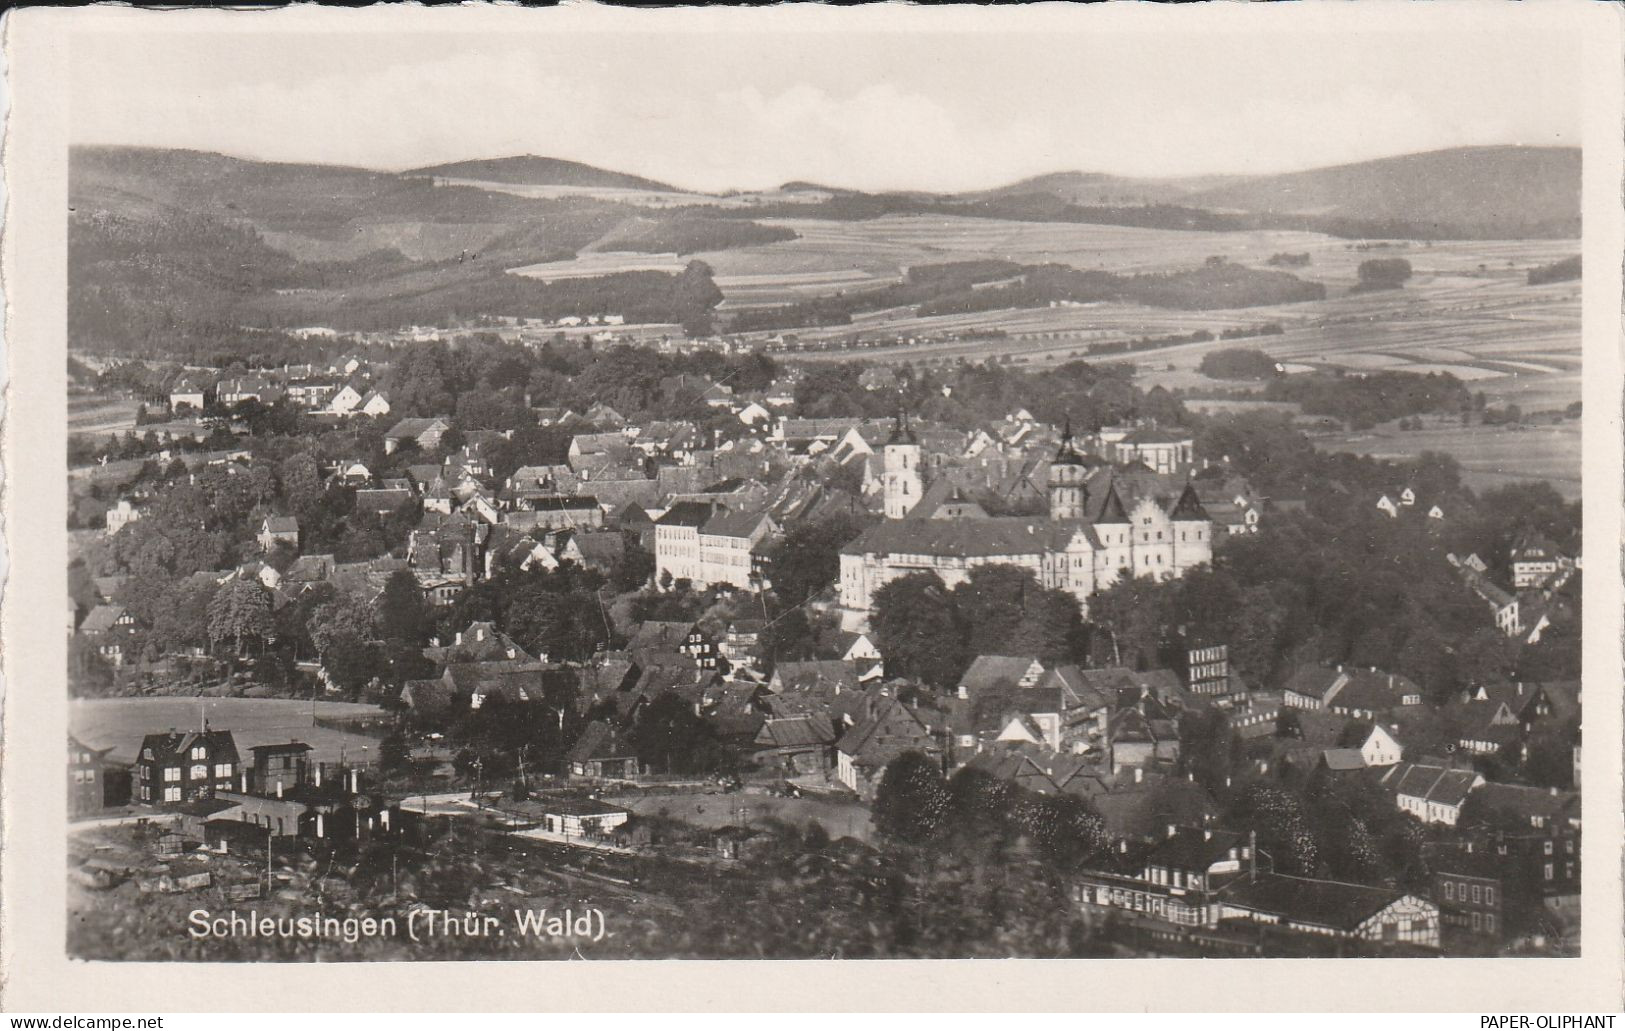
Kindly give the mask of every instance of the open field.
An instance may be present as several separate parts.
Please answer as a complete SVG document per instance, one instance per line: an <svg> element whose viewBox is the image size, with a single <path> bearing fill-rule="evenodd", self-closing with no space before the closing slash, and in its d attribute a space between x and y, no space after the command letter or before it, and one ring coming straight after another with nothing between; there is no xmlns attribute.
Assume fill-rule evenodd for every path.
<svg viewBox="0 0 1625 1031"><path fill-rule="evenodd" d="M1007 355L1020 364L1048 365L1086 357L1091 343L1168 335L1279 323L1286 331L1281 335L1177 345L1121 355L1096 356L1095 361L1127 361L1138 366L1140 385L1190 389L1235 388L1246 385L1207 379L1195 370L1208 352L1231 347L1257 348L1297 370L1333 366L1364 372L1385 369L1451 372L1496 403L1517 403L1526 410L1563 407L1580 397L1579 283L1526 286L1522 271L1502 269L1470 276L1434 274L1421 269L1403 290L1351 294L1345 291L1315 303L1185 313L1112 303L918 318L906 311L872 313L845 327L803 332L803 338L963 333L1000 328L1009 335L1004 341L943 341L873 349L808 353L806 360L848 360L854 357L876 362L949 362Z"/></svg>
<svg viewBox="0 0 1625 1031"><path fill-rule="evenodd" d="M635 814L660 815L703 828L718 828L731 825L748 825L766 818L773 818L804 828L809 821L817 820L833 839L848 836L867 841L873 834L869 811L856 801L837 801L804 797L792 798L743 793L711 794L630 794L607 797L606 801L625 807Z"/></svg>
<svg viewBox="0 0 1625 1031"><path fill-rule="evenodd" d="M295 739L311 745L318 761L335 762L342 756L351 761L367 762L376 759L377 740L363 736L312 725L312 704L309 700L178 697L71 699L69 709L69 730L88 745L100 748L113 747L112 758L124 762L134 761L144 734L197 728L205 717L212 728L232 731L239 752L246 757L249 747ZM353 703L317 701L315 713L325 717L381 713L377 706Z"/></svg>
<svg viewBox="0 0 1625 1031"><path fill-rule="evenodd" d="M1532 426L1519 429L1480 426L1432 428L1403 432L1387 427L1363 433L1312 436L1315 445L1323 450L1349 452L1381 459L1404 460L1427 451L1450 453L1462 466L1464 483L1476 491L1520 481L1544 480L1571 501L1581 496L1581 425L1576 419L1557 425Z"/></svg>
<svg viewBox="0 0 1625 1031"><path fill-rule="evenodd" d="M87 395L68 397L68 433L98 434L122 433L135 427L139 405L136 401Z"/></svg>

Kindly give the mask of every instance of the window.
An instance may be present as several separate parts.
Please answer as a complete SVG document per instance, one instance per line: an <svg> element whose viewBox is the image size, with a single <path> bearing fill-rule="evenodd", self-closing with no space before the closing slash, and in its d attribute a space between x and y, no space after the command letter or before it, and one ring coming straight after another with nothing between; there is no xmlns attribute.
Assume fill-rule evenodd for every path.
<svg viewBox="0 0 1625 1031"><path fill-rule="evenodd" d="M1543 867L1543 876L1545 880L1553 880L1553 864L1547 862Z"/></svg>
<svg viewBox="0 0 1625 1031"><path fill-rule="evenodd" d="M221 763L215 765L215 775L218 777L228 777L232 776L232 764L228 763Z"/></svg>
<svg viewBox="0 0 1625 1031"><path fill-rule="evenodd" d="M1447 881L1444 884L1444 894L1447 901L1454 901L1454 883Z"/></svg>
<svg viewBox="0 0 1625 1031"><path fill-rule="evenodd" d="M1488 913L1484 915L1484 929L1488 932L1495 933L1496 917L1494 913Z"/></svg>
<svg viewBox="0 0 1625 1031"><path fill-rule="evenodd" d="M167 782L173 782L181 780L181 771L179 767L166 767L164 770L164 775L163 779Z"/></svg>
<svg viewBox="0 0 1625 1031"><path fill-rule="evenodd" d="M206 754L206 750L204 746L199 745L191 749L190 755L192 759L197 760L205 758Z"/></svg>
<svg viewBox="0 0 1625 1031"><path fill-rule="evenodd" d="M1473 930L1477 931L1481 929L1481 915L1477 912L1473 912L1470 917Z"/></svg>
<svg viewBox="0 0 1625 1031"><path fill-rule="evenodd" d="M208 768L207 764L196 764L191 767L190 774L190 778L194 780L200 780L208 778Z"/></svg>
<svg viewBox="0 0 1625 1031"><path fill-rule="evenodd" d="M1488 905L1495 905L1495 888L1492 886L1486 886L1484 890L1484 902Z"/></svg>
<svg viewBox="0 0 1625 1031"><path fill-rule="evenodd" d="M1548 856L1553 855L1553 844L1550 840L1543 842L1543 853Z"/></svg>
<svg viewBox="0 0 1625 1031"><path fill-rule="evenodd" d="M164 802L178 802L181 798L181 793L180 788L176 787L164 789Z"/></svg>
<svg viewBox="0 0 1625 1031"><path fill-rule="evenodd" d="M1475 904L1481 901L1481 887L1478 885L1472 885L1472 900Z"/></svg>

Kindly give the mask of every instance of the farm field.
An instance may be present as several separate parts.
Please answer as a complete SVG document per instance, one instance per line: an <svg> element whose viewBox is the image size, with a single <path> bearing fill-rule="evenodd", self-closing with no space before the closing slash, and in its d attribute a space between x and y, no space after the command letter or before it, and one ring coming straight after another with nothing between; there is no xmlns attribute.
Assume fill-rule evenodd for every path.
<svg viewBox="0 0 1625 1031"><path fill-rule="evenodd" d="M196 728L204 717L213 729L231 730L239 752L246 756L250 747L295 739L311 745L318 761L335 762L343 755L347 760L366 762L376 758L377 739L312 725L310 700L182 697L140 697L136 698L72 699L69 704L69 731L89 746L112 749L111 758L124 762L134 761L144 734ZM327 717L380 714L379 707L357 703L317 701L315 713Z"/></svg>
<svg viewBox="0 0 1625 1031"><path fill-rule="evenodd" d="M1320 450L1349 452L1382 459L1405 460L1430 450L1451 454L1461 465L1465 484L1476 491L1522 481L1544 480L1571 501L1581 497L1581 427L1576 419L1558 425L1526 427L1520 430L1484 426L1436 428L1405 432L1389 429L1341 435L1316 435L1311 438Z"/></svg>
<svg viewBox="0 0 1625 1031"><path fill-rule="evenodd" d="M833 839L848 836L867 842L873 834L869 810L856 801L836 801L803 797L791 798L745 793L717 794L630 794L607 797L606 801L625 807L635 814L660 815L699 827L712 829L732 825L744 825L767 818L774 818L804 828L809 821L817 820Z"/></svg>
<svg viewBox="0 0 1625 1031"><path fill-rule="evenodd" d="M945 362L1007 356L1021 364L1049 365L1085 357L1089 343L1209 331L1216 336L1225 329L1277 322L1286 331L1281 335L1176 345L1122 355L1096 356L1093 361L1128 361L1139 367L1139 385L1186 389L1233 388L1244 385L1210 380L1196 371L1206 353L1230 347L1258 348L1297 371L1321 367L1453 373L1495 403L1517 403L1527 411L1563 407L1580 397L1579 283L1528 286L1520 269L1458 275L1435 274L1420 266L1411 283L1401 290L1353 294L1342 292L1319 302L1243 309L1186 312L1104 304L916 318L906 312L875 313L846 327L802 333L807 339L868 335L922 335L1001 329L1009 338L996 341L945 341L869 349L806 354L805 361L861 359L876 362Z"/></svg>

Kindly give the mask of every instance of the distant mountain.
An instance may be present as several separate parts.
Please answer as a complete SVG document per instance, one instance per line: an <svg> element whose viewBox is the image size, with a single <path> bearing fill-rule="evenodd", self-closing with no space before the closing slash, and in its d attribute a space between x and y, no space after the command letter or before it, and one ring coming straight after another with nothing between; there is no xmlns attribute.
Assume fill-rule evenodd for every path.
<svg viewBox="0 0 1625 1031"><path fill-rule="evenodd" d="M1000 188L964 195L969 199L990 199L1039 195L1057 198L1067 203L1083 206L1138 204L1180 204L1197 191L1235 181L1239 177L1221 176L1179 179L1139 178L1085 172L1059 172L1036 176Z"/></svg>
<svg viewBox="0 0 1625 1031"><path fill-rule="evenodd" d="M414 169L402 174L520 185L585 187L636 190L675 193L688 192L671 185L637 176L603 169L570 160L526 155L500 158L462 161Z"/></svg>
<svg viewBox="0 0 1625 1031"><path fill-rule="evenodd" d="M1330 219L1458 227L1477 237L1548 235L1565 228L1578 236L1580 217L1581 153L1578 148L1496 146L1460 148L1400 156L1295 173L1250 178L1192 194L1184 202L1194 206L1269 214L1309 215Z"/></svg>
<svg viewBox="0 0 1625 1031"><path fill-rule="evenodd" d="M1176 205L1182 208L1257 216L1260 225L1314 229L1345 235L1494 238L1579 236L1581 152L1576 148L1488 146L1447 149L1284 174L1253 176L1221 176L1180 179L1143 179L1082 172L1061 172L1036 177L967 198L983 200L1009 200L1048 197L1076 206Z"/></svg>

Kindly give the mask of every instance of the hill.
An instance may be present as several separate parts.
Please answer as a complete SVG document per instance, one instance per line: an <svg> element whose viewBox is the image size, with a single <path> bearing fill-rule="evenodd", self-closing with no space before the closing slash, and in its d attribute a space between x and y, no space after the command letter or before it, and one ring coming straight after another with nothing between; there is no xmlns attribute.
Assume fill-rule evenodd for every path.
<svg viewBox="0 0 1625 1031"><path fill-rule="evenodd" d="M1275 175L1198 177L1179 179L1132 178L1077 171L1041 175L989 191L963 195L962 199L999 212L1024 210L1029 216L1122 222L1125 206L1175 208L1189 224L1205 226L1212 219L1231 218L1237 228L1298 228L1350 237L1467 238L1502 239L1579 237L1581 152L1576 148L1491 146L1456 148ZM1208 212L1210 219L1192 218L1191 212ZM1163 219L1167 228L1178 228L1177 220Z"/></svg>
<svg viewBox="0 0 1625 1031"><path fill-rule="evenodd" d="M1579 235L1581 152L1576 148L1499 146L1460 148L1400 156L1294 173L1249 178L1189 194L1182 203L1197 207L1272 215L1308 216L1329 221L1409 224L1423 229L1484 238Z"/></svg>
<svg viewBox="0 0 1625 1031"><path fill-rule="evenodd" d="M428 176L504 184L624 189L671 193L689 192L664 183L625 173L616 172L568 160L528 155L499 158L462 161L414 169L401 174L411 176Z"/></svg>
<svg viewBox="0 0 1625 1031"><path fill-rule="evenodd" d="M1040 195L1057 198L1069 204L1086 206L1179 204L1198 191L1235 181L1238 176L1173 179L1124 177L1100 173L1069 171L1034 176L996 189L963 195L966 199L982 200Z"/></svg>
<svg viewBox="0 0 1625 1031"><path fill-rule="evenodd" d="M508 272L511 267L570 258L642 210L589 197L539 199L465 186L437 186L430 178L335 166L263 162L203 152L131 147L74 147L69 154L69 327L77 347L131 353L208 354L244 327L287 328L320 324L341 329L386 329L417 323L442 324L496 315L532 317L614 313L635 321L703 320L711 289L708 276L606 276L557 289ZM748 223L674 214L649 219L642 234L648 244L723 247L794 235Z"/></svg>

